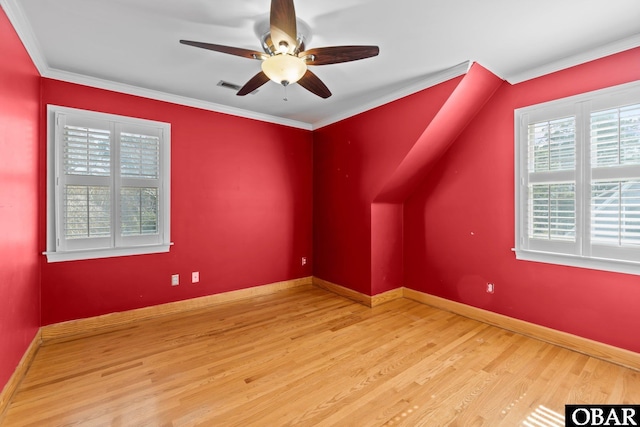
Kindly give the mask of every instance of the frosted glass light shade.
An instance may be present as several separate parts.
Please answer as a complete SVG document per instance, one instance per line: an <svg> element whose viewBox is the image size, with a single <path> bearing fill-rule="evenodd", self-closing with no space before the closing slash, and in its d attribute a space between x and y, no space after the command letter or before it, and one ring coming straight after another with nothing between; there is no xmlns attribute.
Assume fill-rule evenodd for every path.
<svg viewBox="0 0 640 427"><path fill-rule="evenodd" d="M286 54L278 54L268 58L262 62L261 66L263 71L269 79L279 84L285 85L296 83L306 72L307 68L306 63L302 59L292 55Z"/></svg>

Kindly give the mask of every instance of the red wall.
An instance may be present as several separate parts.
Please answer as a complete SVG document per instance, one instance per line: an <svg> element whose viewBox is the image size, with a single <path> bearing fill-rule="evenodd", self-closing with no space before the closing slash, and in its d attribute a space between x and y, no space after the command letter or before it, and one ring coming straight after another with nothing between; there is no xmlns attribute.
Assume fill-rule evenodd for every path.
<svg viewBox="0 0 640 427"><path fill-rule="evenodd" d="M514 245L514 109L529 105L640 79L640 49L636 49L513 86L505 83L462 134L413 196L405 203L404 282L407 287L624 348L640 352L640 277L636 276L523 261L517 261L511 249ZM485 293L486 282L495 283L495 294Z"/></svg>
<svg viewBox="0 0 640 427"><path fill-rule="evenodd" d="M465 78L459 78L314 132L314 275L369 295L380 293L397 281L397 270L384 268L387 262L398 263L392 251L372 248L388 235L402 229L402 283L407 287L639 352L640 342L637 332L640 328L640 278L636 276L518 261L511 249L514 245L514 109L520 107L640 79L640 48L516 85L502 83L432 169L410 192L404 204L402 224L377 230L376 222L392 215L387 208L380 213L374 200L439 110ZM486 282L495 283L496 292L490 295L485 292ZM398 247L398 238L388 241L388 247Z"/></svg>
<svg viewBox="0 0 640 427"><path fill-rule="evenodd" d="M4 386L40 325L213 294L312 275L373 295L401 283L408 287L639 352L637 332L640 328L640 279L636 276L518 261L510 250L514 240L513 186L513 108L640 79L640 48L517 85L503 84L402 207L372 204L377 195L462 79L461 77L319 130L312 132L41 78L2 11L0 18L0 285L0 386ZM47 103L169 122L172 126L172 239L175 243L170 253L48 264L40 254L45 249L45 129L44 113ZM372 223L380 220L392 225L372 235ZM383 259L403 268L388 270L371 259ZM181 285L170 287L170 274L181 274ZM200 271L201 283L190 284L190 272ZM488 281L497 284L493 296L483 291ZM399 236L384 250L386 235ZM302 255L314 261L303 267L300 262Z"/></svg>
<svg viewBox="0 0 640 427"><path fill-rule="evenodd" d="M312 275L312 262L302 267L301 256L312 260L312 133L307 131L47 79L42 80L42 113L48 103L167 122L172 125L171 234L174 244L170 253L42 264L42 323L47 324L213 294ZM170 285L171 274L180 274L180 285L174 288ZM200 271L200 284L191 284L191 271ZM41 223L44 228L44 197ZM45 248L45 237L43 233L40 244ZM41 130L44 135L46 123L42 121ZM46 153L41 150L42 162Z"/></svg>
<svg viewBox="0 0 640 427"><path fill-rule="evenodd" d="M374 285L377 290L384 290L395 283L398 287L397 273L380 265L372 265L372 238L376 243L393 233L393 229L386 229L372 236L372 203L386 182L413 146L427 125L463 78L456 78L439 85L315 131L314 136L314 275L325 280L371 295L372 291L372 272L379 274ZM394 216L391 208L374 209L374 223L385 222ZM397 256L377 248L374 255L388 261ZM394 246L401 249L401 242L393 241Z"/></svg>
<svg viewBox="0 0 640 427"><path fill-rule="evenodd" d="M40 326L40 312L38 234L38 134L40 77L4 12L0 8L0 51L2 58L0 62L0 390L5 386Z"/></svg>

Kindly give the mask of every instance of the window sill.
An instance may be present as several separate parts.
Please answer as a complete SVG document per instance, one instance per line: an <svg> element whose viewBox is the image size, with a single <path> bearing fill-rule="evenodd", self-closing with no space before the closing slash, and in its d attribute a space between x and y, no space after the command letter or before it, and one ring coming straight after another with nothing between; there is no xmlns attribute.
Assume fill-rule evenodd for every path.
<svg viewBox="0 0 640 427"><path fill-rule="evenodd" d="M117 248L87 250L59 252L45 252L42 254L47 256L47 263L94 259L114 257L162 253L168 252L173 243L168 244Z"/></svg>
<svg viewBox="0 0 640 427"><path fill-rule="evenodd" d="M640 263L626 261L622 261L600 258L592 258L545 252L516 249L515 253L518 260L538 262L566 266L583 268L636 275L640 275Z"/></svg>

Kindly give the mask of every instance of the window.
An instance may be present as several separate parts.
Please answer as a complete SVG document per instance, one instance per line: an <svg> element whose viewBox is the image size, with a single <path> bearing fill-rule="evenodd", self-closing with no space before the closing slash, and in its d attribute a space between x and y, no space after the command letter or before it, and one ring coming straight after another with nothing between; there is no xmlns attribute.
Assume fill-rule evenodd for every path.
<svg viewBox="0 0 640 427"><path fill-rule="evenodd" d="M630 273L640 274L640 81L629 84L515 110L516 230L516 256L519 259Z"/></svg>
<svg viewBox="0 0 640 427"><path fill-rule="evenodd" d="M152 253L168 252L170 244L170 124L55 106L48 106L47 215L47 257L50 262Z"/></svg>

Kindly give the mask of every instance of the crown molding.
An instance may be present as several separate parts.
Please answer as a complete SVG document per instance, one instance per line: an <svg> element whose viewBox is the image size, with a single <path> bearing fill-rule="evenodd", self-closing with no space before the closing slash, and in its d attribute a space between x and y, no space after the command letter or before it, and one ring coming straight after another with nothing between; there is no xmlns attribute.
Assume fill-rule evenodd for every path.
<svg viewBox="0 0 640 427"><path fill-rule="evenodd" d="M65 71L44 67L44 72L39 72L44 77L98 88L172 103L246 118L308 130L314 130L353 116L410 95L467 73L472 64L470 60L457 65L429 75L417 82L385 95L381 97L315 123L309 123L250 111L201 100L140 87Z"/></svg>
<svg viewBox="0 0 640 427"><path fill-rule="evenodd" d="M140 87L108 80L91 77L75 73L48 68L43 77L117 92L176 104L245 118L307 130L312 130L312 126L308 123L232 107L210 102Z"/></svg>
<svg viewBox="0 0 640 427"><path fill-rule="evenodd" d="M466 73L471 65L468 61L434 74L430 74L416 83L407 86L369 102L314 123L310 123L254 112L247 110L173 94L79 74L52 68L48 64L31 26L18 0L0 0L0 3L38 71L42 77L123 93L226 114L307 130L313 130L361 113L409 95Z"/></svg>
<svg viewBox="0 0 640 427"><path fill-rule="evenodd" d="M603 45L587 51L545 64L545 65L510 75L505 78L510 84L516 84L548 74L598 59L640 46L640 33L636 35Z"/></svg>
<svg viewBox="0 0 640 427"><path fill-rule="evenodd" d="M22 8L17 0L0 0L0 5L5 12L8 18L25 48L40 75L44 74L48 68L47 62L42 54L43 50L39 44Z"/></svg>
<svg viewBox="0 0 640 427"><path fill-rule="evenodd" d="M315 130L394 101L467 73L473 61L467 61L439 72L427 75L415 82L375 99L312 123L279 117L192 98L140 87L51 68L48 64L31 26L18 0L0 0L0 5L4 10L40 75L44 77L157 100L245 118L308 130ZM636 35L620 40L528 70L502 77L512 85L626 50L640 46L640 33Z"/></svg>
<svg viewBox="0 0 640 427"><path fill-rule="evenodd" d="M42 53L43 51L22 8L17 0L0 0L0 4L23 44L39 73L43 77L137 96L201 109L261 121L307 130L312 130L312 125L308 123L250 111L187 97L112 81L60 70L50 67Z"/></svg>
<svg viewBox="0 0 640 427"><path fill-rule="evenodd" d="M387 94L376 99L360 105L351 109L346 110L322 120L313 123L313 130L323 127L362 113L418 92L449 80L456 77L466 74L472 65L472 61L467 61L441 71L427 75L419 81Z"/></svg>

